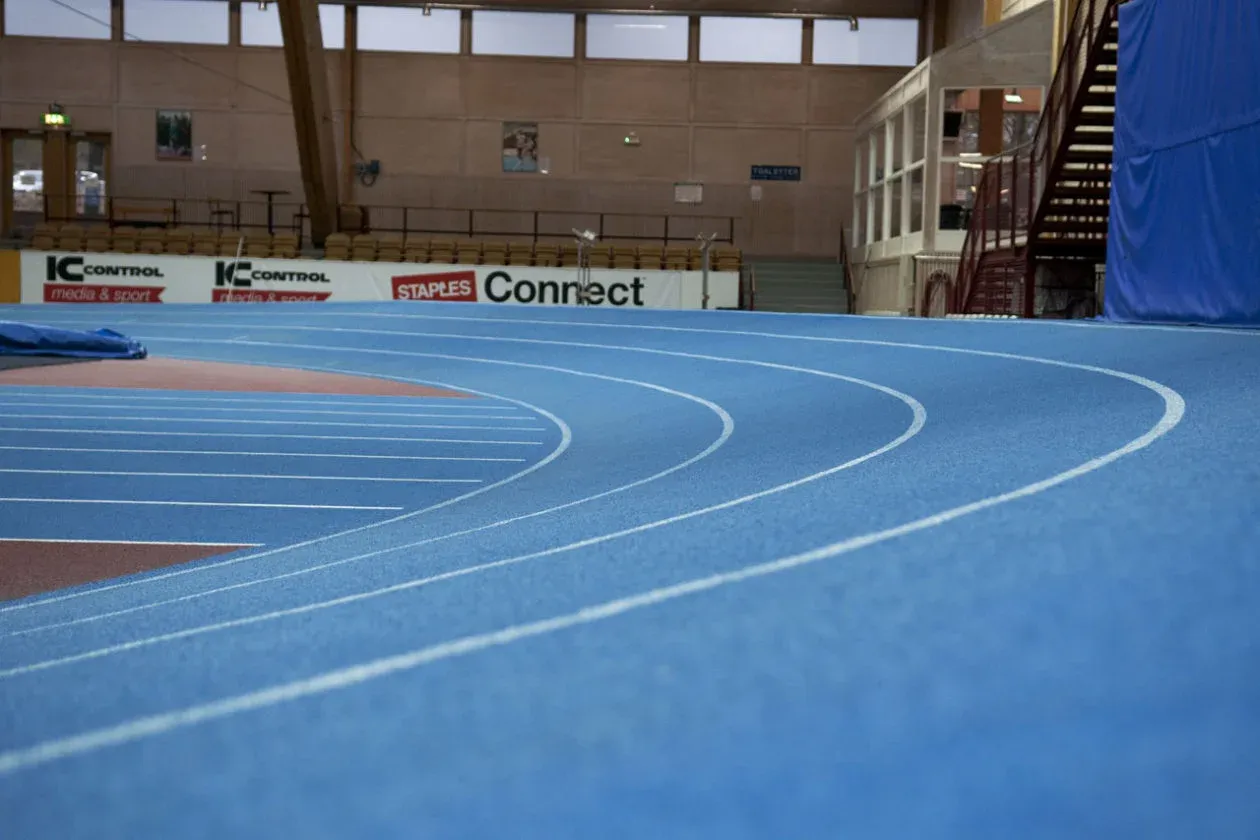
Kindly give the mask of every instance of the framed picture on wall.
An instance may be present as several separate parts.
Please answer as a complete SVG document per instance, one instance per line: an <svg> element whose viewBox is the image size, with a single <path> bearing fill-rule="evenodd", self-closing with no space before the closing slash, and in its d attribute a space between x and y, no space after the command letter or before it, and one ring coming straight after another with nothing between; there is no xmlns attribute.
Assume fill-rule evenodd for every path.
<svg viewBox="0 0 1260 840"><path fill-rule="evenodd" d="M193 157L192 140L192 116L190 111L178 110L157 110L156 115L156 156L158 160L191 161Z"/></svg>
<svg viewBox="0 0 1260 840"><path fill-rule="evenodd" d="M538 127L536 123L504 122L502 126L502 172L538 172L539 166Z"/></svg>

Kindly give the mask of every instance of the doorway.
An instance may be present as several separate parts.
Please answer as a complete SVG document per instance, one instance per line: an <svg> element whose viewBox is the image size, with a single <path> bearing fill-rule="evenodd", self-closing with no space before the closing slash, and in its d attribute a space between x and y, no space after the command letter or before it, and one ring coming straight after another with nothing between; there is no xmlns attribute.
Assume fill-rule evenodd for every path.
<svg viewBox="0 0 1260 840"><path fill-rule="evenodd" d="M106 220L109 216L110 135L79 132L6 130L0 134L0 234L29 236L37 224L43 221L60 222Z"/></svg>

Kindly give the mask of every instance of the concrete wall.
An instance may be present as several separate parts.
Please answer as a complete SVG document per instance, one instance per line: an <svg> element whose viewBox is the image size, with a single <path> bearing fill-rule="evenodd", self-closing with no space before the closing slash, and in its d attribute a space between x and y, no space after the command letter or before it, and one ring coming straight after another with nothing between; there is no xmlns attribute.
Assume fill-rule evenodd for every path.
<svg viewBox="0 0 1260 840"><path fill-rule="evenodd" d="M366 158L380 159L384 173L372 188L356 185L351 200L371 206L392 205L652 213L688 211L672 202L674 181L702 181L705 203L694 212L738 218L738 243L751 252L786 255L835 255L836 233L852 211L853 125L858 115L904 74L902 69L594 61L361 53L356 72L356 146ZM173 46L118 42L79 42L13 37L0 39L0 128L33 128L50 101L62 104L78 130L112 134L110 187L113 195L247 199L256 188L302 191L282 53L270 48ZM207 146L207 162L159 162L154 156L154 111L160 107L193 111L193 144ZM551 160L551 175L500 173L502 120L536 121L540 127L540 155ZM749 200L749 166L753 164L801 165L804 179L800 184L766 183L760 207ZM343 52L328 52L333 107L342 102ZM626 148L621 140L628 131L637 132L643 145Z"/></svg>

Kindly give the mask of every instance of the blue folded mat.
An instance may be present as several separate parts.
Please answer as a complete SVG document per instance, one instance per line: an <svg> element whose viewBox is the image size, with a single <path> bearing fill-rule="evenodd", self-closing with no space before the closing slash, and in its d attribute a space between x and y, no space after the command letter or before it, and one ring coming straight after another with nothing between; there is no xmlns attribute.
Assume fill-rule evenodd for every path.
<svg viewBox="0 0 1260 840"><path fill-rule="evenodd" d="M53 356L87 358L112 358L141 359L147 357L147 349L138 341L107 328L89 332L70 330L35 324L0 321L0 355L43 356Z"/></svg>

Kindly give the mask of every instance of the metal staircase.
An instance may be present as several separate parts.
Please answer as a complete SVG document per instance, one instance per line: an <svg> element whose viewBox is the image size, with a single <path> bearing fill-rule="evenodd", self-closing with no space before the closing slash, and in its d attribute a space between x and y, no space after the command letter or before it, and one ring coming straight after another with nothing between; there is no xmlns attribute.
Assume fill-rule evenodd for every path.
<svg viewBox="0 0 1260 840"><path fill-rule="evenodd" d="M1097 265L1105 263L1113 150L1118 37L1117 7L1127 0L1079 0L1033 141L985 162L956 280L947 305L950 314L1061 317L1094 314L1094 277Z"/></svg>

